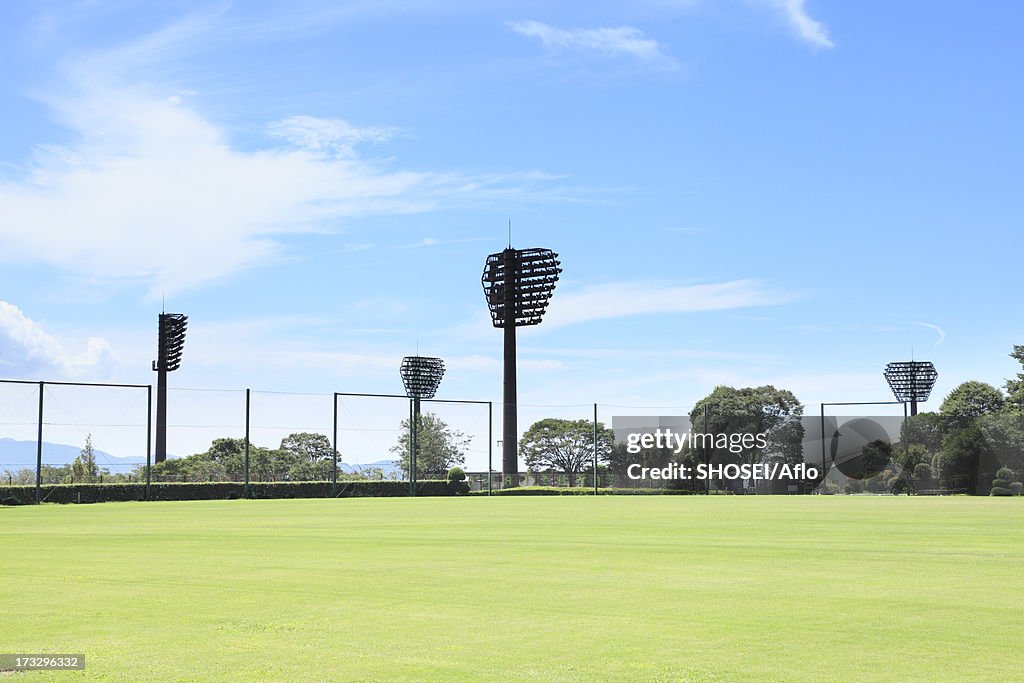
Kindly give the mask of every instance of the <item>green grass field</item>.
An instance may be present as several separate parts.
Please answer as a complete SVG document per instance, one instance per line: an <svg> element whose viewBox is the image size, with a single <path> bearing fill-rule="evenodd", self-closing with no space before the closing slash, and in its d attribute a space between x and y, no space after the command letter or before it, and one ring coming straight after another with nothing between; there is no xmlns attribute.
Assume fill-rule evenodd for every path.
<svg viewBox="0 0 1024 683"><path fill-rule="evenodd" d="M220 501L0 508L0 652L86 653L86 671L18 674L30 679L203 680L699 680L1021 680L1024 648L1024 499L883 497L649 497L547 497Z"/></svg>

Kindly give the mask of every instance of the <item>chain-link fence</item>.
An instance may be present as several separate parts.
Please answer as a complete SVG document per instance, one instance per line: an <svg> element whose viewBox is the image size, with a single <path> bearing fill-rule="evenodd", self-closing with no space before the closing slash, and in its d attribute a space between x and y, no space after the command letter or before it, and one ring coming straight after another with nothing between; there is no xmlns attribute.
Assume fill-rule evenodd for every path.
<svg viewBox="0 0 1024 683"><path fill-rule="evenodd" d="M727 397L687 407L610 404L520 404L517 472L502 472L502 442L491 401L424 399L416 420L408 397L388 394L296 393L243 389L170 388L167 460L152 462L152 390L148 385L0 381L0 484L43 487L64 484L150 482L154 483L239 482L245 485L274 482L330 482L332 495L342 481L406 482L410 496L421 490L418 482L448 478L452 466L464 471L467 490L476 493L664 493L718 495L781 494L1020 494L1024 455L1024 416L1007 410L957 415L927 413L907 417L904 403L831 403L808 407L793 403L746 403ZM855 414L870 406L872 415Z"/></svg>

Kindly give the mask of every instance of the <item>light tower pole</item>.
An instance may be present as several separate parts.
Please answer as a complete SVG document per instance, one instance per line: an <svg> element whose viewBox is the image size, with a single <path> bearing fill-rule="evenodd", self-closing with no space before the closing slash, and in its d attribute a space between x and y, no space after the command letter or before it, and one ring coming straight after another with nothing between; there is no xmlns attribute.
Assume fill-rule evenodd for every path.
<svg viewBox="0 0 1024 683"><path fill-rule="evenodd" d="M166 461L167 401L167 373L177 370L180 366L187 324L187 316L180 314L161 313L159 317L158 330L158 357L152 363L152 369L158 373L157 382L157 401L155 463Z"/></svg>
<svg viewBox="0 0 1024 683"><path fill-rule="evenodd" d="M507 484L517 486L518 454L516 344L516 327L541 324L561 271L558 255L549 249L533 248L518 250L510 246L501 252L488 255L481 280L494 327L503 328L504 344L502 470L504 477L512 477Z"/></svg>
<svg viewBox="0 0 1024 683"><path fill-rule="evenodd" d="M885 368L884 375L897 400L905 403L910 402L910 416L918 415L918 402L927 401L938 375L933 363L925 361L890 362Z"/></svg>
<svg viewBox="0 0 1024 683"><path fill-rule="evenodd" d="M410 495L415 496L416 492L418 450L417 435L420 418L420 399L429 399L434 397L445 371L443 360L439 358L415 356L405 356L402 361L400 372L407 395L411 400L410 413L410 446L409 461Z"/></svg>

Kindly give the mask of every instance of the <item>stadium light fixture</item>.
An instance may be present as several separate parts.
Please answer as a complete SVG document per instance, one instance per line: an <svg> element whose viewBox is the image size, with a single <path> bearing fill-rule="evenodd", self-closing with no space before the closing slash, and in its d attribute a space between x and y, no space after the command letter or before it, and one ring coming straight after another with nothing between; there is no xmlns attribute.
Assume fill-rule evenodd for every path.
<svg viewBox="0 0 1024 683"><path fill-rule="evenodd" d="M482 278L483 289L494 327L504 329L503 435L502 442L502 472L507 477L512 474L509 484L515 486L518 482L515 476L518 472L518 448L516 366L516 328L520 326L533 326L541 323L562 270L556 252L543 248L515 249L510 246L501 252L489 255L486 260Z"/></svg>
<svg viewBox="0 0 1024 683"><path fill-rule="evenodd" d="M910 403L910 416L918 414L917 403L927 401L938 376L933 363L925 361L906 361L904 362L891 362L885 367L884 375L897 400L904 403Z"/></svg>
<svg viewBox="0 0 1024 683"><path fill-rule="evenodd" d="M158 330L158 358L152 362L152 369L158 373L157 384L157 409L155 455L155 463L166 461L167 401L167 373L177 370L181 364L187 324L187 315L174 313L161 313L159 317Z"/></svg>
<svg viewBox="0 0 1024 683"><path fill-rule="evenodd" d="M415 496L418 450L417 435L420 418L420 399L429 399L434 397L445 372L444 361L439 358L416 356L405 356L401 362L400 373L407 395L411 399L410 416L410 445L409 468L411 495Z"/></svg>

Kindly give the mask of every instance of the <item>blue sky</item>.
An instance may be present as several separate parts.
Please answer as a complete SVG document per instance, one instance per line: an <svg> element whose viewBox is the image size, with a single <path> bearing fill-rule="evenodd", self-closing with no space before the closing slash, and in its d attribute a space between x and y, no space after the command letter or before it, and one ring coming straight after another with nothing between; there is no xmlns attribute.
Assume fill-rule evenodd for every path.
<svg viewBox="0 0 1024 683"><path fill-rule="evenodd" d="M914 357L935 361L941 375L930 408L962 380L977 379L999 385L1020 368L1006 354L1024 339L1019 282L1022 152L1019 30L1024 12L1016 3L691 0L614 3L314 2L6 2L0 15L0 377L149 383L160 302L191 317L184 361L171 386L323 393L334 391L400 392L399 361L416 350L448 360L441 397L501 400L501 332L490 327L479 282L485 256L505 246L509 219L515 247L545 246L560 252L564 272L544 326L520 334L520 395L525 407L519 424L551 414L584 417L593 401L612 406L688 406L719 384L772 384L792 389L805 402L889 399L881 373L886 362ZM182 391L170 421L238 424L237 395ZM68 443L128 409L118 401L67 395ZM172 432L171 452L199 451L215 429ZM312 410L298 399L272 411L291 427ZM6 415L20 415L32 402L8 392ZM99 446L121 455L131 448L114 432ZM366 430L391 422L361 404ZM449 418L476 435L481 419L453 414ZM376 446L352 447L349 459L371 459ZM329 429L329 407L310 421Z"/></svg>

